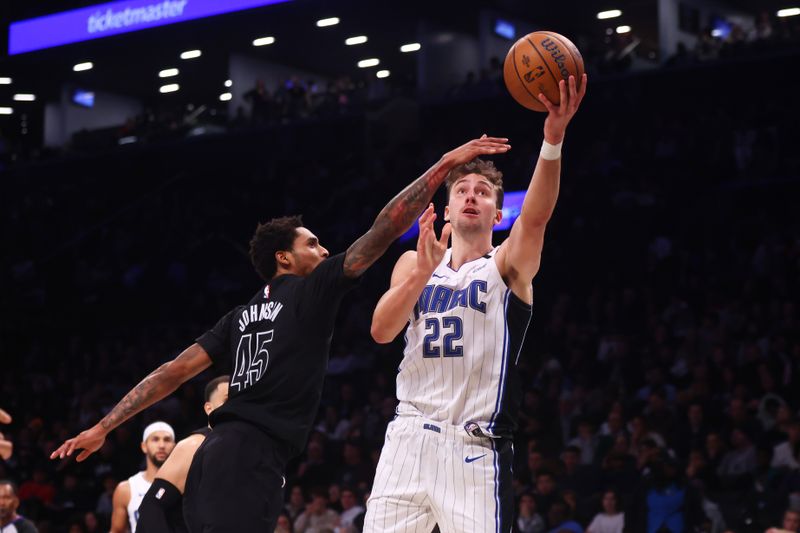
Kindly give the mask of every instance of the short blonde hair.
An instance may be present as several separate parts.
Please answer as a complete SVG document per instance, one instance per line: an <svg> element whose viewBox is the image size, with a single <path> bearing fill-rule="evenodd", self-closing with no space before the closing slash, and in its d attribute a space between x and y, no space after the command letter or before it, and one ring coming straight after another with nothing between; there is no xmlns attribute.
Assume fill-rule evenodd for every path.
<svg viewBox="0 0 800 533"><path fill-rule="evenodd" d="M457 166L450 171L445 179L445 183L449 199L451 189L454 183L464 176L471 174L477 174L482 176L492 183L494 187L496 195L496 203L497 209L502 209L504 194L502 172L497 169L492 161L483 160L479 158L475 158L470 162Z"/></svg>

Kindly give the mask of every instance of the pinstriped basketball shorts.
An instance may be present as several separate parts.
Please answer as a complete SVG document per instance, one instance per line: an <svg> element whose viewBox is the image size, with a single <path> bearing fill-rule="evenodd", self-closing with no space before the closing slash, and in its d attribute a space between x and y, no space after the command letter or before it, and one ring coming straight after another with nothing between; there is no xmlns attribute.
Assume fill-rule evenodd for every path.
<svg viewBox="0 0 800 533"><path fill-rule="evenodd" d="M513 448L510 440L471 436L463 427L450 425L418 417L407 416L397 418L389 424L372 491L368 501L364 533L429 533L437 523L442 533L478 533L511 531L513 508L512 472Z"/></svg>

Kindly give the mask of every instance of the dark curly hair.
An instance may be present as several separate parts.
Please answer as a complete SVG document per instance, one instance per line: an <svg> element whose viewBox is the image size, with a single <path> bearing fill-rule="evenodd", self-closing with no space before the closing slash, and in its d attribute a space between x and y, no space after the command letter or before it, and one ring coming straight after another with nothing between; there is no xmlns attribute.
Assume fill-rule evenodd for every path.
<svg viewBox="0 0 800 533"><path fill-rule="evenodd" d="M450 171L445 179L445 184L449 198L452 186L457 181L462 177L469 174L477 174L483 176L494 185L496 196L496 203L497 209L502 209L504 197L503 180L503 173L497 169L492 161L483 160L478 157L469 162L455 167Z"/></svg>
<svg viewBox="0 0 800 533"><path fill-rule="evenodd" d="M283 217L275 218L257 226L255 233L250 242L250 249L249 254L255 270L264 281L268 281L273 278L277 270L276 251L291 251L297 234L296 228L303 226L301 215Z"/></svg>

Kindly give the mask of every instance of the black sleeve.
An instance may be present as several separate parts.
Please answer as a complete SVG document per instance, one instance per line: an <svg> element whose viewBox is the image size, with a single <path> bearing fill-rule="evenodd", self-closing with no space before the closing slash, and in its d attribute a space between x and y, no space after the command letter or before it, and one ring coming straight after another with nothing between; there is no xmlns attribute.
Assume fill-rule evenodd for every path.
<svg viewBox="0 0 800 533"><path fill-rule="evenodd" d="M345 253L341 253L323 260L302 282L299 289L300 295L299 304L305 314L315 314L319 311L323 312L339 302L342 296L356 285L360 278L349 278L344 275L343 268Z"/></svg>
<svg viewBox="0 0 800 533"><path fill-rule="evenodd" d="M176 529L171 525L168 515L175 514L175 508L179 511L182 509L180 492L174 485L164 479L156 478L145 495L139 507L139 517L137 525L137 533L176 533Z"/></svg>
<svg viewBox="0 0 800 533"><path fill-rule="evenodd" d="M214 327L196 339L196 342L208 353L215 365L222 364L230 364L227 359L229 355L230 337L230 323L233 315L239 308L232 310L219 320Z"/></svg>

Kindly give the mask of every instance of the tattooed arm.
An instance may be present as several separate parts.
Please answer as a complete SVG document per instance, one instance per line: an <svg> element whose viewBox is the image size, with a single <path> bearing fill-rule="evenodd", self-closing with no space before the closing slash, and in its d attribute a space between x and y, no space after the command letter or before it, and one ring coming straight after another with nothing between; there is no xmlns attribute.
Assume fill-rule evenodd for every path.
<svg viewBox="0 0 800 533"><path fill-rule="evenodd" d="M447 153L434 165L397 195L381 210L371 228L350 246L346 253L344 264L344 273L349 277L358 277L386 251L391 243L409 229L417 218L428 205L435 192L445 179L451 169L482 155L506 153L510 148L506 138L495 138L484 135L479 139L475 139Z"/></svg>
<svg viewBox="0 0 800 533"><path fill-rule="evenodd" d="M50 455L50 459L63 458L80 449L84 450L77 456L77 461L82 461L102 446L108 433L128 419L175 391L184 382L200 373L212 364L210 356L200 345L195 343L185 350L173 360L162 365L146 377L127 394L99 423L75 437L66 441Z"/></svg>

